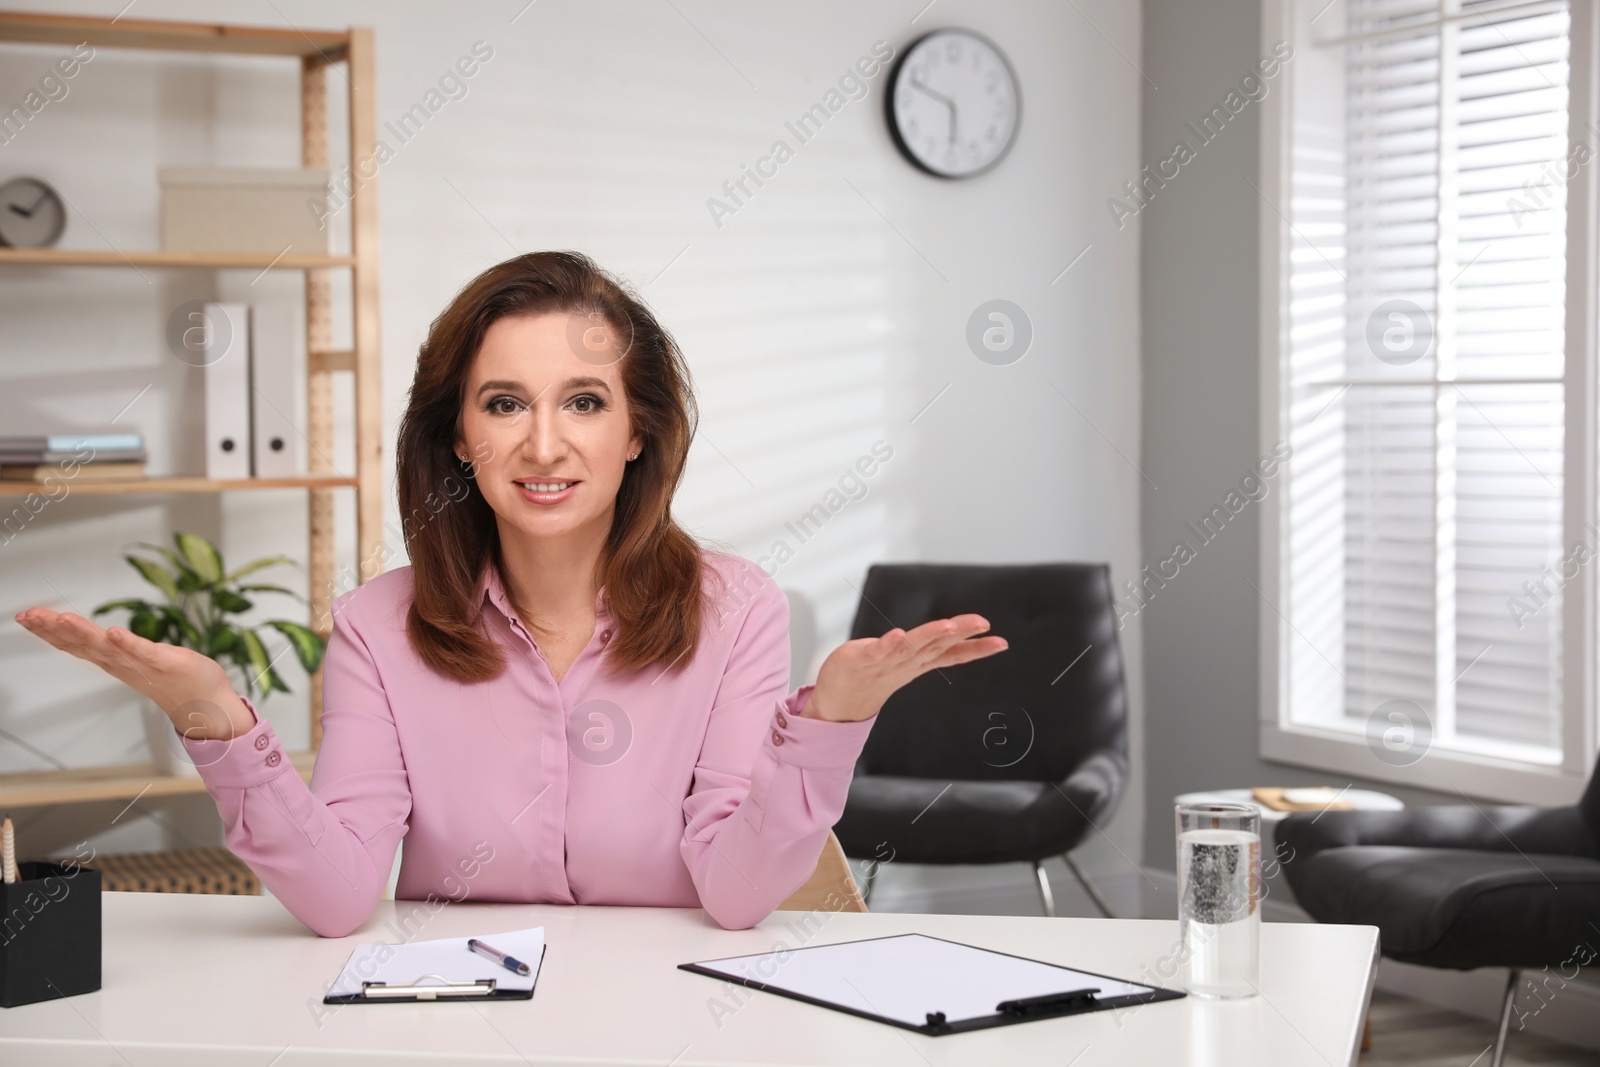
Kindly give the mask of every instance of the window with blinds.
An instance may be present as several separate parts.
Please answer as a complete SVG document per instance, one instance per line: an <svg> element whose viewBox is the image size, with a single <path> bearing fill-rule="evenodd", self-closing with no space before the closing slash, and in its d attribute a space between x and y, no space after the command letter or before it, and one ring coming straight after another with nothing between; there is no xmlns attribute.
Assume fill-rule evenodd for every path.
<svg viewBox="0 0 1600 1067"><path fill-rule="evenodd" d="M1561 761L1563 666L1564 535L1565 357L1569 15L1567 3L1342 0L1301 70L1290 120L1290 237L1281 379L1294 466L1281 527L1287 617L1294 636L1283 647L1288 715L1296 723L1370 734L1405 719L1438 747L1552 764Z"/></svg>

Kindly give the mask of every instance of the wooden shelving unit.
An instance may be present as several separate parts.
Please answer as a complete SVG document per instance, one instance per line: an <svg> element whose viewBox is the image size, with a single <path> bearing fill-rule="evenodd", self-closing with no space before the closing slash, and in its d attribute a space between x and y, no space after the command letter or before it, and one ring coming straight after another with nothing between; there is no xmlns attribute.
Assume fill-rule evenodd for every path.
<svg viewBox="0 0 1600 1067"><path fill-rule="evenodd" d="M71 492L95 495L193 493L297 489L309 493L308 576L313 627L325 637L331 632L331 596L334 586L334 489L355 489L359 581L380 572L383 563L377 191L375 177L354 184L349 195L350 255L287 255L103 249L0 249L0 268L171 268L293 270L305 271L308 474L302 477L222 481L193 476L94 481L82 474L70 480ZM98 48L283 57L299 64L302 167L329 168L328 67L343 64L340 81L348 86L348 158L368 159L375 153L377 128L374 43L371 29L321 30L158 21L119 17L115 19L0 11L0 42L73 45L84 41ZM0 775L0 809L201 792L201 780L160 775L149 762ZM354 376L356 465L354 475L333 470L333 376L341 372ZM353 346L338 350L332 343L332 275L341 269L351 271ZM321 673L311 679L311 749L290 756L303 777L308 777L321 737ZM0 497L22 495L42 488L30 482L0 482Z"/></svg>
<svg viewBox="0 0 1600 1067"><path fill-rule="evenodd" d="M319 269L355 266L355 256L313 255L285 255L278 257L263 253L211 253L205 252L123 251L0 248L0 265L138 267L168 268Z"/></svg>
<svg viewBox="0 0 1600 1067"><path fill-rule="evenodd" d="M289 478L256 478L236 480L215 480L202 477L166 477L135 479L95 479L82 475L75 478L64 478L72 493L88 495L188 493L218 492L236 490L353 488L359 484L356 478L340 476L309 476ZM14 496L41 491L43 483L0 480L0 496Z"/></svg>

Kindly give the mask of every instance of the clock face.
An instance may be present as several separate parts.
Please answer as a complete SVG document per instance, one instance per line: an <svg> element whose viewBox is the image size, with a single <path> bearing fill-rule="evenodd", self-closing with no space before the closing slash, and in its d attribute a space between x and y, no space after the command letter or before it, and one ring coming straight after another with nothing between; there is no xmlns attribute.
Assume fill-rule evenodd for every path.
<svg viewBox="0 0 1600 1067"><path fill-rule="evenodd" d="M990 41L969 30L942 28L916 40L898 62L891 77L887 101L889 125L898 147L913 164L930 174L946 178L971 177L997 165L1015 139L1021 109L1016 78L1005 58Z"/></svg>
<svg viewBox="0 0 1600 1067"><path fill-rule="evenodd" d="M66 220L63 204L59 196L48 184L38 179L23 177L13 179L0 186L0 245L21 248L42 248L53 244L61 236Z"/></svg>

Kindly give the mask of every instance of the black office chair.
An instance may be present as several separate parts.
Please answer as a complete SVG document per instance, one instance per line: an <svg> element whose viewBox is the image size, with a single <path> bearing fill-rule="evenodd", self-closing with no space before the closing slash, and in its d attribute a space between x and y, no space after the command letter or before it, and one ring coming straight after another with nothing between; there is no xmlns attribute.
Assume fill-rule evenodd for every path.
<svg viewBox="0 0 1600 1067"><path fill-rule="evenodd" d="M1500 1066L1522 970L1552 968L1559 983L1574 977L1578 965L1595 962L1593 946L1600 943L1600 775L1596 771L1577 806L1549 809L1521 806L1448 805L1397 812L1333 811L1290 815L1276 828L1276 841L1292 850L1282 868L1301 907L1320 922L1377 925L1383 954L1398 961L1448 969L1510 967L1492 1064Z"/></svg>
<svg viewBox="0 0 1600 1067"><path fill-rule="evenodd" d="M880 712L856 767L845 810L834 830L848 856L873 860L863 892L868 899L881 861L929 864L1032 863L1045 915L1054 915L1053 896L1041 860L1060 854L1097 908L1108 918L1112 913L1068 853L1112 815L1127 780L1127 705L1109 572L1104 564L1044 563L1011 565L878 564L869 569L851 632L852 640L967 612L981 614L1010 647L988 658L926 673L891 696Z"/></svg>

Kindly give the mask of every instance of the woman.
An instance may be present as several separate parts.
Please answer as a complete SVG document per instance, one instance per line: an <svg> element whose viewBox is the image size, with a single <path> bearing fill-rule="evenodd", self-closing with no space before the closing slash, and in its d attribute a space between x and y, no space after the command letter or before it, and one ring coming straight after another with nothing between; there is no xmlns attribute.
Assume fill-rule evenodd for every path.
<svg viewBox="0 0 1600 1067"><path fill-rule="evenodd" d="M725 929L757 924L810 877L829 829L841 815L857 755L885 698L923 672L991 655L1007 647L976 614L843 643L824 660L816 682L788 693L788 602L768 574L737 555L701 549L669 514L695 429L689 376L679 349L644 305L581 254L546 252L518 256L475 277L429 328L396 444L398 493L410 561L336 600L324 672L323 736L309 788L285 758L273 727L233 690L221 666L201 654L35 606L16 617L33 634L96 665L153 700L171 717L223 818L227 843L303 923L322 936L344 936L366 922L385 888L399 841L405 838L397 898L702 907Z"/></svg>

